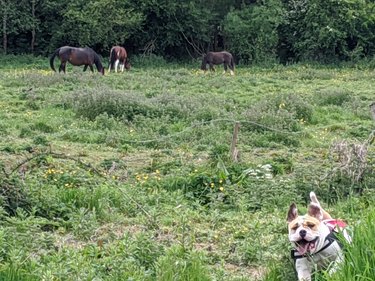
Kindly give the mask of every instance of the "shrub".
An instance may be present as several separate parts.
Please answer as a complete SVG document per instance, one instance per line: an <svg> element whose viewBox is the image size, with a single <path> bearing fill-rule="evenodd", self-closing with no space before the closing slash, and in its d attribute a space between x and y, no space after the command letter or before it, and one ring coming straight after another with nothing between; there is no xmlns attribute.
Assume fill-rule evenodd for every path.
<svg viewBox="0 0 375 281"><path fill-rule="evenodd" d="M313 110L312 106L298 95L294 94L288 94L284 95L273 95L263 99L252 106L247 110L243 114L250 123L245 124L245 128L262 132L269 130L298 131L301 129L301 125L312 120L313 114Z"/></svg>
<svg viewBox="0 0 375 281"><path fill-rule="evenodd" d="M154 54L150 54L148 55L143 55L133 56L131 59L131 64L141 68L142 67L164 67L168 64L166 60L161 56L158 56Z"/></svg>
<svg viewBox="0 0 375 281"><path fill-rule="evenodd" d="M213 104L210 97L206 96L182 97L171 94L163 94L147 98L139 94L116 91L104 87L95 90L81 91L74 92L72 96L68 97L64 103L72 107L75 113L79 116L93 120L97 123L106 126L110 125L114 121L107 120L113 117L129 122L133 122L139 117L145 117L150 119L165 118L172 122L183 119L202 120L206 121L214 118L220 116L220 112L226 110L221 108L222 100L218 98Z"/></svg>
<svg viewBox="0 0 375 281"><path fill-rule="evenodd" d="M237 54L240 58L246 62L265 62L269 61L274 62L276 61L276 52L278 41L278 28L282 21L283 8L280 0L271 0L273 1L258 2L252 5L244 5L242 9L238 10L233 10L226 15L223 25L224 29L224 34L227 40L228 48Z"/></svg>
<svg viewBox="0 0 375 281"><path fill-rule="evenodd" d="M0 207L4 208L5 211L10 215L15 215L18 208L22 208L29 211L31 210L31 204L30 199L28 195L25 191L20 182L16 180L0 179Z"/></svg>
<svg viewBox="0 0 375 281"><path fill-rule="evenodd" d="M106 129L110 130L116 128L117 125L118 127L118 121L113 117L109 116L107 112L103 112L105 113L100 114L95 117L94 124L95 128L101 130Z"/></svg>
<svg viewBox="0 0 375 281"><path fill-rule="evenodd" d="M37 135L39 136L35 136L33 139L33 143L37 145L40 145L45 146L49 144L49 142L46 137L42 135Z"/></svg>
<svg viewBox="0 0 375 281"><path fill-rule="evenodd" d="M273 210L275 208L284 208L290 204L291 197L295 199L301 198L297 186L288 178L263 179L256 175L248 177L239 184L242 188L243 195L245 198L248 210L253 211L257 211L263 209Z"/></svg>
<svg viewBox="0 0 375 281"><path fill-rule="evenodd" d="M341 106L345 103L351 101L353 93L345 89L339 88L327 88L321 90L316 94L314 96L314 100L317 104L322 106L331 105Z"/></svg>
<svg viewBox="0 0 375 281"><path fill-rule="evenodd" d="M31 129L40 131L41 132L47 133L51 133L55 131L55 127L54 129L53 127L49 125L44 122L36 122L35 124L31 126Z"/></svg>

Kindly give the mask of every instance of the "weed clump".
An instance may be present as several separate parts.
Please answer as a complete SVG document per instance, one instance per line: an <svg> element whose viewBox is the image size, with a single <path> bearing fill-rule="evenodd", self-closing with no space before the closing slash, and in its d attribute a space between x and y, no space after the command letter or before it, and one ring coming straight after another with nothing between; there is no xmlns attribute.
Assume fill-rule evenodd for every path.
<svg viewBox="0 0 375 281"><path fill-rule="evenodd" d="M326 89L321 90L316 94L314 96L314 100L318 105L322 106L333 105L337 106L341 106L345 103L350 102L352 98L352 93L349 91L345 89L339 88L328 88Z"/></svg>
<svg viewBox="0 0 375 281"><path fill-rule="evenodd" d="M271 96L256 103L243 113L246 119L249 123L244 125L246 128L260 132L269 131L291 131L293 132L300 131L302 125L312 120L313 114L313 107L301 97L295 94L283 95Z"/></svg>
<svg viewBox="0 0 375 281"><path fill-rule="evenodd" d="M22 208L26 210L30 210L31 206L30 200L29 200L28 196L24 190L21 185L14 180L4 179L0 181L0 206L5 210L7 214L12 216L16 214L18 208Z"/></svg>
<svg viewBox="0 0 375 281"><path fill-rule="evenodd" d="M140 117L151 119L166 118L171 122L176 122L182 120L211 120L216 117L220 116L220 112L226 109L220 109L219 102L209 105L203 101L209 100L209 97L182 97L175 95L166 93L148 98L144 96L135 93L123 92L103 88L93 91L92 89L84 91L75 91L64 103L71 107L77 116L86 118L93 121L103 121L103 116L112 117L129 122L134 122Z"/></svg>
<svg viewBox="0 0 375 281"><path fill-rule="evenodd" d="M179 280L196 280L207 281L212 280L208 269L204 264L204 259L198 252L185 250L182 246L174 246L169 249L164 256L160 257L157 263L157 280L164 280L169 281L176 280L177 275Z"/></svg>

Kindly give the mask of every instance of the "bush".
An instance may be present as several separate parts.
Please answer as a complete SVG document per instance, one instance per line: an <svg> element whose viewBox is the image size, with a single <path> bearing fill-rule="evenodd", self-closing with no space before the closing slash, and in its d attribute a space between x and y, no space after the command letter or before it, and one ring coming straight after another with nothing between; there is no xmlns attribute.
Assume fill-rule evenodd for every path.
<svg viewBox="0 0 375 281"><path fill-rule="evenodd" d="M142 117L151 119L164 118L172 122L189 119L202 121L207 121L219 116L224 109L221 109L222 99L217 99L213 104L209 96L205 96L183 97L171 94L163 94L147 98L139 94L116 91L104 87L100 89L84 91L77 91L71 96L66 99L65 103L72 107L77 116L83 117L96 122L99 126L106 127L113 125L111 118L121 119L127 122L134 122L137 118Z"/></svg>
<svg viewBox="0 0 375 281"><path fill-rule="evenodd" d="M253 212L264 209L268 210L272 210L275 208L284 208L290 204L291 198L295 200L301 198L300 193L296 185L287 178L267 179L256 178L256 176L249 177L241 183L248 210Z"/></svg>
<svg viewBox="0 0 375 281"><path fill-rule="evenodd" d="M271 130L279 131L293 131L293 132L301 130L301 125L311 121L313 116L313 108L308 102L296 94L288 94L284 95L273 95L265 98L255 104L243 113L248 122L244 127L253 130L260 132Z"/></svg>
<svg viewBox="0 0 375 281"><path fill-rule="evenodd" d="M163 67L167 66L168 63L167 62L162 56L158 56L154 54L150 54L148 55L143 55L133 56L131 59L131 64L136 66L140 68L147 67Z"/></svg>
<svg viewBox="0 0 375 281"><path fill-rule="evenodd" d="M246 6L244 5L243 9L239 10L233 10L227 14L223 23L224 29L224 33L228 47L231 50L241 59L245 62L270 62L275 62L277 53L276 54L277 45L279 40L278 35L278 27L282 22L282 18L283 10L281 1L277 0L270 0L264 2Z"/></svg>
<svg viewBox="0 0 375 281"><path fill-rule="evenodd" d="M345 103L350 101L352 98L353 93L347 90L340 88L328 88L320 91L315 95L314 96L314 100L317 104L321 106L332 105L341 106Z"/></svg>
<svg viewBox="0 0 375 281"><path fill-rule="evenodd" d="M0 207L4 209L9 215L15 215L18 208L21 208L30 211L31 209L31 204L30 199L28 195L25 191L20 182L15 180L0 179Z"/></svg>

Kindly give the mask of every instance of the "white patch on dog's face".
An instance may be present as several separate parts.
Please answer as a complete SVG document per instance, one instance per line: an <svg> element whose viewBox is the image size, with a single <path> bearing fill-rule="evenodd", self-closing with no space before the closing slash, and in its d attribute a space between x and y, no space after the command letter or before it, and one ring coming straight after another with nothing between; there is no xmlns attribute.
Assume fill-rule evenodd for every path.
<svg viewBox="0 0 375 281"><path fill-rule="evenodd" d="M320 234L319 227L320 229L320 221L314 217L307 215L303 216L297 216L296 218L289 222L288 228L289 230L289 239L294 245L295 243L296 248L300 255L303 255L307 253L311 254L316 252L319 240Z"/></svg>

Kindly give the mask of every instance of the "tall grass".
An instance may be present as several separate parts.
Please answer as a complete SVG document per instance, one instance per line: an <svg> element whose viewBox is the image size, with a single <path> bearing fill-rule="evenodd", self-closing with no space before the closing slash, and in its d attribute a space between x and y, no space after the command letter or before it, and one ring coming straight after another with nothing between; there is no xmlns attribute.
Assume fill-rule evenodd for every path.
<svg viewBox="0 0 375 281"><path fill-rule="evenodd" d="M103 76L82 71L79 67L70 67L67 74L53 73L49 68L47 58L0 57L0 97L0 280L135 280L139 281L200 280L236 281L259 280L295 280L293 268L287 257L289 244L286 236L285 213L291 200L302 204L311 190L315 190L331 210L337 210L337 199L355 198L358 203L339 210L340 215L354 223L359 216L352 210L365 212L375 200L366 190L374 190L374 176L370 169L361 180L361 195L342 177L333 177L340 162L329 154L329 148L337 139L348 139L363 142L374 128L366 104L373 99L373 71L369 69L341 68L304 65L238 68L235 76L222 75L220 71L204 74L199 71L199 61L189 65L172 64L159 57L133 57L131 71ZM373 261L366 250L352 255L364 258L355 262L361 273L349 272L348 277L364 276ZM239 162L231 162L230 151L234 123L237 119L241 123L237 145L239 152ZM367 161L368 168L373 168L373 147L370 145ZM372 234L361 235L370 229L359 230L355 235L369 241ZM345 196L338 196L337 189L344 191Z"/></svg>
<svg viewBox="0 0 375 281"><path fill-rule="evenodd" d="M330 281L375 280L375 239L374 241L375 234L375 226L374 222L375 218L375 210L372 206L364 216L362 219L354 229L353 234L353 240L351 244L345 243L345 261L341 268L336 273L331 276L326 274L325 280Z"/></svg>
<svg viewBox="0 0 375 281"><path fill-rule="evenodd" d="M196 252L187 251L187 250L180 246L172 247L166 254L166 255L160 258L157 263L157 274L156 281L174 281L176 280L181 281L209 281L211 280L208 268L204 266L202 257Z"/></svg>

